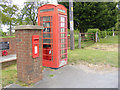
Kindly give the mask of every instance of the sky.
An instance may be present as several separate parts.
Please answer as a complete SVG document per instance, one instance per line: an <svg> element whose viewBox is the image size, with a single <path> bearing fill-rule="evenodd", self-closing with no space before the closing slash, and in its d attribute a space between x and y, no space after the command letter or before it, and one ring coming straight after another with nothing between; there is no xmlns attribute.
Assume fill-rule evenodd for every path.
<svg viewBox="0 0 120 90"><path fill-rule="evenodd" d="M17 5L22 8L25 1L26 0L12 0L13 4ZM8 30L6 29L10 28L6 25L1 25L3 32L7 32Z"/></svg>
<svg viewBox="0 0 120 90"><path fill-rule="evenodd" d="M57 4L57 0L12 0L13 4L17 5L21 8L23 8L23 6L24 2L37 1L49 1L50 3ZM6 25L1 25L3 32L7 32L8 30L6 29L10 28Z"/></svg>
<svg viewBox="0 0 120 90"><path fill-rule="evenodd" d="M17 5L21 5L22 6L26 0L12 0L13 4Z"/></svg>

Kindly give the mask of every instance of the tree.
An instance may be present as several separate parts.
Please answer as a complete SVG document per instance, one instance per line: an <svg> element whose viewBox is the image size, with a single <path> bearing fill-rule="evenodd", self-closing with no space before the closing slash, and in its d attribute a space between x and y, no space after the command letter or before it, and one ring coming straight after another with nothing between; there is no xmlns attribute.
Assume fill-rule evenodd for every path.
<svg viewBox="0 0 120 90"><path fill-rule="evenodd" d="M100 30L104 30L114 26L116 22L116 14L117 16L116 11L117 13L116 8L116 3L112 2L106 2L108 3L104 2L74 2L74 6L73 4L74 10L73 9L74 13L73 11L74 17L74 25L75 29L78 29L81 33L86 32L88 28L99 28ZM64 3L60 3L66 6L67 8L68 4L67 2L67 5ZM67 9L69 9L68 7Z"/></svg>
<svg viewBox="0 0 120 90"><path fill-rule="evenodd" d="M119 30L120 30L120 0L117 5L117 10L118 14L117 12L117 18L116 29Z"/></svg>
<svg viewBox="0 0 120 90"><path fill-rule="evenodd" d="M95 21L93 26L99 28L101 30L110 29L108 28L115 27L115 23L117 22L117 13L116 4L118 3L111 2L113 3L109 2L105 3L106 2L102 3L99 3L98 7L99 5L98 9L99 7L101 11L98 11L99 15L93 19L95 20L97 21Z"/></svg>
<svg viewBox="0 0 120 90"><path fill-rule="evenodd" d="M37 17L38 13L38 7L39 7L44 4L48 2L25 2L24 5L24 7L21 11L21 13L18 20L19 20L21 25L22 24L24 23L25 24L29 24L36 25L38 16Z"/></svg>
<svg viewBox="0 0 120 90"><path fill-rule="evenodd" d="M2 8L1 14L2 12L2 24L5 24L11 26L9 27L10 33L11 36L12 34L12 27L14 24L12 23L15 23L16 17L16 12L18 11L18 7L17 6L12 4L11 0L4 0L4 2L0 3L0 7Z"/></svg>

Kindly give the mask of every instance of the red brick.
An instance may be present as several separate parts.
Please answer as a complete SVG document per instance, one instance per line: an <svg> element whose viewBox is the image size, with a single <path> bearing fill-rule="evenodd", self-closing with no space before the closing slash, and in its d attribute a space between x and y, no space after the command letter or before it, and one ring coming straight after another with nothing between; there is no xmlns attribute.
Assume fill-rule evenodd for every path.
<svg viewBox="0 0 120 90"><path fill-rule="evenodd" d="M17 49L16 47L17 51L16 49L17 53L17 64L18 76L18 80L22 81L26 83L33 83L38 81L42 79L42 70L40 66L42 66L42 55L41 57L42 53L42 45L41 42L39 42L39 45L41 45L40 47L41 47L39 51L40 55L39 57L35 59L33 58L32 57L32 35L37 35L41 36L41 31L39 30L16 30L16 34L18 42L17 43ZM42 37L40 37L40 40L41 40ZM18 40L22 39L21 40L21 41Z"/></svg>

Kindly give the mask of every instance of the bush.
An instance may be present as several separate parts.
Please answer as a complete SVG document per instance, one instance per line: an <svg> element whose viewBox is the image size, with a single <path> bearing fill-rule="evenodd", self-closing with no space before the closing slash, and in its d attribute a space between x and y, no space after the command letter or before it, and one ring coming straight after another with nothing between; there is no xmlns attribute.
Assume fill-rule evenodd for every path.
<svg viewBox="0 0 120 90"><path fill-rule="evenodd" d="M112 31L112 28L110 28L105 31Z"/></svg>
<svg viewBox="0 0 120 90"><path fill-rule="evenodd" d="M119 33L119 31L114 31L115 35L118 35Z"/></svg>
<svg viewBox="0 0 120 90"><path fill-rule="evenodd" d="M109 36L112 36L113 35L113 31L109 31Z"/></svg>
<svg viewBox="0 0 120 90"><path fill-rule="evenodd" d="M101 31L102 33L102 38L105 38L107 36L107 32L105 31Z"/></svg>
<svg viewBox="0 0 120 90"><path fill-rule="evenodd" d="M107 35L110 36L114 35L113 34L113 31L107 31Z"/></svg>
<svg viewBox="0 0 120 90"><path fill-rule="evenodd" d="M97 29L88 29L87 33L94 33L95 35L95 33L100 31L100 30L96 28Z"/></svg>
<svg viewBox="0 0 120 90"><path fill-rule="evenodd" d="M6 33L4 32L0 32L0 36L6 36Z"/></svg>

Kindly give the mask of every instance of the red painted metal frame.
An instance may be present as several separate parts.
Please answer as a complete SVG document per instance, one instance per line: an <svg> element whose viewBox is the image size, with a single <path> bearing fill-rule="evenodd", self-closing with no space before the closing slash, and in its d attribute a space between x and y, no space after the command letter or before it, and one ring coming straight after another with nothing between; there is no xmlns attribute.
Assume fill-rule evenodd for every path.
<svg viewBox="0 0 120 90"><path fill-rule="evenodd" d="M43 66L55 68L58 68L66 64L67 64L67 18L67 10L64 6L59 4L60 5L47 4L45 5L44 5L38 8L38 25L40 25L40 22L43 26L43 21L42 17L48 16L52 17L52 21L47 21L50 22L52 22L52 26L49 27L52 28L52 32L44 32L41 34L51 34L49 35L53 37L47 38L41 38L44 39L51 39L49 40L53 42L47 43L43 43L43 45L51 45L51 47L47 48L43 48L43 58L42 62ZM64 33L62 32L60 32L59 17L61 16L65 17L65 24L66 28L65 26L66 31L65 33L66 39L65 37L66 41L64 44L63 42L64 45L65 44L66 46L65 48L66 52L66 53L64 53L66 56L66 58L64 59L60 59L60 56L63 54L60 54L60 50L62 50L60 44L61 46L62 43L60 43L60 34ZM39 11L41 10L50 9L53 8L53 11L41 12ZM65 12L65 13L57 10L59 9L64 10ZM61 64L63 60L65 60L66 62L66 63L62 65L63 64ZM50 49L52 54L48 54L48 51L50 51ZM40 20L40 16L42 20L41 22ZM47 59L52 59L50 60ZM51 18L49 19L51 20Z"/></svg>

